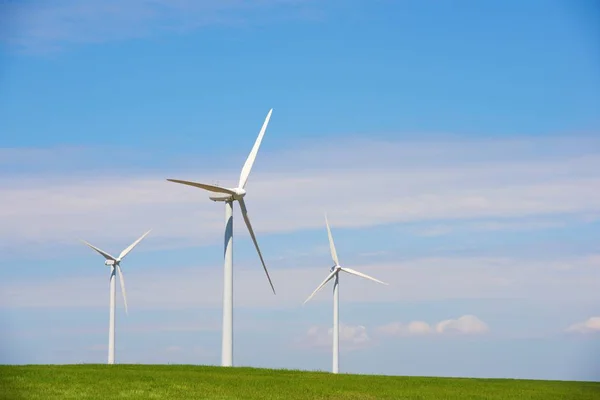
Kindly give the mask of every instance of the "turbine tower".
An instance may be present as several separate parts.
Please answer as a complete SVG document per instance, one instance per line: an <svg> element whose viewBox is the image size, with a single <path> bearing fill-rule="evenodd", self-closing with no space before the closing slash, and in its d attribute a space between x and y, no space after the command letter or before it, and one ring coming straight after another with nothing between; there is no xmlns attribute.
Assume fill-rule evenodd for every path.
<svg viewBox="0 0 600 400"><path fill-rule="evenodd" d="M115 317L116 295L116 289L115 274L118 272L124 303L126 313L128 313L124 278L121 268L120 263L128 253L144 239L144 237L150 233L150 230L143 235L120 253L119 257L115 257L83 240L81 240L82 242L100 254L105 258L105 264L111 268L110 283L110 305L109 332L108 355L108 364L114 364L115 354Z"/></svg>
<svg viewBox="0 0 600 400"><path fill-rule="evenodd" d="M252 227L244 200L246 193L245 187L251 170L272 113L272 108L268 113L252 149L242 169L237 188L226 188L218 186L173 179L166 180L203 189L218 194L208 197L215 202L221 201L225 203L225 214L224 263L223 319L222 346L222 366L233 366L233 360L233 201L239 202L242 215L255 247L270 285L274 294L275 291Z"/></svg>
<svg viewBox="0 0 600 400"><path fill-rule="evenodd" d="M388 286L388 284L355 270L345 267L340 266L337 255L333 239L326 215L325 216L331 255L334 263L330 270L330 274L326 278L313 292L305 301L304 304L310 300L314 295L332 279L335 278L334 282L333 291L333 365L332 372L337 374L339 371L339 272L341 271L380 283Z"/></svg>

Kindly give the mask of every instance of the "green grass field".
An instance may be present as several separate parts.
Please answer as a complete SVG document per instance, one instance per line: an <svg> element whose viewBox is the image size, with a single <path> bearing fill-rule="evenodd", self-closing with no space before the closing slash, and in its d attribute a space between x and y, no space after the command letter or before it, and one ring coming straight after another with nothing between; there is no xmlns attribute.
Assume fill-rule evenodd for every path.
<svg viewBox="0 0 600 400"><path fill-rule="evenodd" d="M577 382L482 379L403 377L332 374L327 373L245 368L230 368L172 365L66 365L62 366L32 365L28 366L0 366L0 398L5 399L203 399L409 399L421 400L437 399L498 399L583 400L600 399L600 382Z"/></svg>

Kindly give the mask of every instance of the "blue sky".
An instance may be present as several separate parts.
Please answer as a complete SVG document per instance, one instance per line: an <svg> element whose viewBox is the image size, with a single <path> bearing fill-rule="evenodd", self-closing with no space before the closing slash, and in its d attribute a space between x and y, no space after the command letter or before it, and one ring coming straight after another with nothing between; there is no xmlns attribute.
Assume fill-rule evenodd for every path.
<svg viewBox="0 0 600 400"><path fill-rule="evenodd" d="M600 75L598 6L589 1L506 1L502 2L364 1L88 1L2 2L0 6L0 259L0 363L105 362L108 321L108 271L101 258L78 242L79 237L115 254L151 227L153 231L124 263L130 313L126 316L119 298L117 322L117 362L220 364L223 209L199 191L165 182L166 177L233 185L269 108L275 109L248 184L247 205L277 291L273 297L238 213L235 209L235 365L330 370L331 296L326 289L303 307L302 302L326 275L331 263L322 211L328 211L341 263L391 283L388 287L344 276L341 285L341 372L600 380L600 241Z"/></svg>

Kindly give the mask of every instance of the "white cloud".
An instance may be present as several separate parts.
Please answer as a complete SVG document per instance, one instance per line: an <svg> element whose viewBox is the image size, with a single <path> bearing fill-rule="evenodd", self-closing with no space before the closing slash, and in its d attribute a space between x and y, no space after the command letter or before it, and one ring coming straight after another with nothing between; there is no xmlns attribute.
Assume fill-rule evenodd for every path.
<svg viewBox="0 0 600 400"><path fill-rule="evenodd" d="M340 326L340 340L342 343L346 343L350 344L354 346L359 346L364 345L370 341L370 339L364 326L350 326L342 324ZM332 327L328 331L331 336L332 333Z"/></svg>
<svg viewBox="0 0 600 400"><path fill-rule="evenodd" d="M323 228L322 211L328 209L332 224L337 227L360 227L394 223L432 221L437 227L422 234L439 235L452 231L453 227L436 221L469 221L470 230L541 229L565 222L558 218L585 218L600 213L600 155L588 154L581 143L579 153L562 142L551 145L540 139L530 139L532 143L552 150L554 157L537 157L528 153L519 156L522 145L510 142L463 142L462 147L446 143L391 143L351 141L326 157L318 158L324 150L320 146L274 154L262 153L250 180L247 201L253 225L258 234L290 232L305 229ZM131 240L150 227L154 229L149 241L156 246L220 242L223 229L222 205L210 202L203 191L166 182L167 176L211 182L220 176L230 176L226 184L233 184L238 172L207 169L198 174L167 169L164 174L144 173L128 176L109 171L89 175L82 171L81 176L43 173L44 166L34 173L14 175L0 174L0 243L14 252L28 244L27 253L40 252L42 245L77 244L76 239L83 236L90 241L109 241L116 246ZM236 223L236 233L247 235L243 226ZM277 214L283 203L292 213ZM361 182L369 182L368 190L360 190ZM446 156L444 163L434 157ZM553 145L568 148L564 152ZM80 171L80 165L74 165L72 169ZM505 152L498 156L498 147ZM432 156L430 147L437 149Z"/></svg>
<svg viewBox="0 0 600 400"><path fill-rule="evenodd" d="M413 321L407 324L396 322L390 323L376 328L376 332L380 335L385 336L421 336L435 334L481 334L489 332L489 327L482 321L472 315L465 315L455 319L442 320L433 326L423 321Z"/></svg>
<svg viewBox="0 0 600 400"><path fill-rule="evenodd" d="M371 340L365 327L360 325L353 326L340 323L339 330L339 337L340 351L348 351L363 348L370 344ZM312 347L326 347L331 348L332 344L332 335L333 329L316 326L312 326L308 330L305 337L301 342L301 344Z"/></svg>
<svg viewBox="0 0 600 400"><path fill-rule="evenodd" d="M466 334L470 335L477 334L483 334L489 332L489 327L483 321L472 315L465 315L455 319L450 319L439 322L436 326L436 332L443 334Z"/></svg>
<svg viewBox="0 0 600 400"><path fill-rule="evenodd" d="M394 322L386 325L380 326L376 328L376 332L384 336L405 336L422 335L426 335L432 333L433 331L431 327L428 323L421 321L412 321L411 323L405 324L398 322Z"/></svg>
<svg viewBox="0 0 600 400"><path fill-rule="evenodd" d="M431 325L423 321L413 321L407 324L394 322L381 326L374 328L375 339L379 337L408 336L423 336L457 334L463 334L474 335L488 333L489 329L487 325L476 317L471 315L466 315L456 319L445 320L438 323L434 329ZM340 322L340 351L349 351L367 347L368 346L375 345L377 341L370 336L366 327L361 325L346 325ZM332 328L327 328L319 326L312 326L307 331L305 337L300 340L299 344L306 346L331 349L332 345Z"/></svg>
<svg viewBox="0 0 600 400"><path fill-rule="evenodd" d="M587 320L583 322L573 324L566 329L567 332L580 334L595 333L600 332L600 317L592 317Z"/></svg>

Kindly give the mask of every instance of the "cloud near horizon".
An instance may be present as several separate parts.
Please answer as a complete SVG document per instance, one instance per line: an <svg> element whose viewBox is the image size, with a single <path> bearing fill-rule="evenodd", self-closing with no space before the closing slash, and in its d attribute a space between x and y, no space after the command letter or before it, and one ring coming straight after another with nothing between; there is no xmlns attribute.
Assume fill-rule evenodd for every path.
<svg viewBox="0 0 600 400"><path fill-rule="evenodd" d="M377 340L381 338L399 336L462 335L482 335L490 332L489 326L474 315L464 315L456 319L447 319L432 325L422 321L413 321L407 324L395 322L373 328L374 338L369 333L369 329L362 325L348 325L340 322L340 351L351 351L361 349L375 344ZM299 343L306 346L319 348L324 347L330 348L332 344L332 336L333 328L327 328L319 326L311 326L306 333L306 335Z"/></svg>
<svg viewBox="0 0 600 400"><path fill-rule="evenodd" d="M371 343L372 340L368 334L366 326L358 325L347 325L340 322L339 329L339 333L340 351L350 351L368 347ZM332 346L332 338L333 328L328 328L317 326L311 326L306 333L306 337L299 341L300 344L306 346L320 348Z"/></svg>
<svg viewBox="0 0 600 400"><path fill-rule="evenodd" d="M435 334L444 334L475 335L488 333L490 330L487 324L475 316L471 315L464 315L456 319L449 319L441 321L436 324L431 325L423 321L413 321L407 324L395 322L375 328L378 333L383 336L419 336Z"/></svg>

